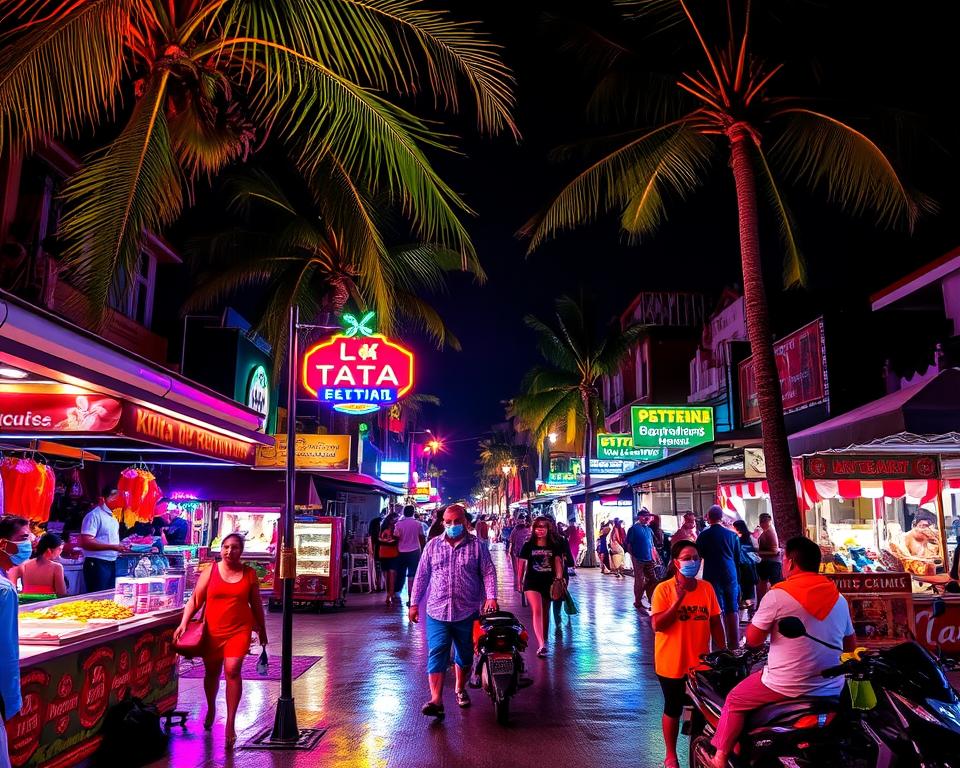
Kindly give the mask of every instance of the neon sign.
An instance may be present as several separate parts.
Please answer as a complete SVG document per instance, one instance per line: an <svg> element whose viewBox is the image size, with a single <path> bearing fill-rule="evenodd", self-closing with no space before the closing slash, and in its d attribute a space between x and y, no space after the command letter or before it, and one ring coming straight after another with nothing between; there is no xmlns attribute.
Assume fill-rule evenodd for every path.
<svg viewBox="0 0 960 768"><path fill-rule="evenodd" d="M378 411L380 407L393 405L410 392L414 383L414 356L412 351L374 331L373 325L375 314L371 311L358 318L348 313L343 315L344 331L314 345L305 352L302 367L302 386L321 402L338 411L358 415Z"/></svg>

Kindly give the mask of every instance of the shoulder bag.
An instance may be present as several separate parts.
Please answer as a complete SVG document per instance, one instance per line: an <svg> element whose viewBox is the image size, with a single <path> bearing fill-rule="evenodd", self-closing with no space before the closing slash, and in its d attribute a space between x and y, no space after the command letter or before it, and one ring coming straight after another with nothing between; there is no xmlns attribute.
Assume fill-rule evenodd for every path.
<svg viewBox="0 0 960 768"><path fill-rule="evenodd" d="M207 636L207 630L205 618L205 606L203 606L195 617L188 623L187 628L181 637L174 644L174 650L180 655L186 658L191 659L202 656Z"/></svg>
<svg viewBox="0 0 960 768"><path fill-rule="evenodd" d="M555 578L550 588L550 598L557 601L564 600L567 593L566 584L562 578Z"/></svg>

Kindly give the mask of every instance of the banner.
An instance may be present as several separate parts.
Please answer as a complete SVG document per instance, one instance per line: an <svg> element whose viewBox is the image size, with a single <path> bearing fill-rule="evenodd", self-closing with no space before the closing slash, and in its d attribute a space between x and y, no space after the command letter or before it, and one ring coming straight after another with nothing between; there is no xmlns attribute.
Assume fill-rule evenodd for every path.
<svg viewBox="0 0 960 768"><path fill-rule="evenodd" d="M296 469L349 470L350 462L351 436L347 435L305 434L297 434L296 439ZM274 435L276 441L274 446L259 446L256 455L256 468L287 468L287 436L283 434Z"/></svg>
<svg viewBox="0 0 960 768"><path fill-rule="evenodd" d="M842 480L846 479L867 480L928 480L938 478L940 474L939 459L937 455L910 454L898 455L838 453L834 454L817 454L804 458L803 463L804 478L810 480Z"/></svg>
<svg viewBox="0 0 960 768"><path fill-rule="evenodd" d="M116 428L121 416L121 404L118 400L95 393L86 393L80 390L68 392L52 391L50 387L17 384L0 389L0 433L60 433L64 432L87 433L109 432Z"/></svg>
<svg viewBox="0 0 960 768"><path fill-rule="evenodd" d="M712 407L696 406L674 406L650 405L648 406L632 406L631 411L632 437L634 446L639 448L655 447L685 450L714 440L714 415Z"/></svg>
<svg viewBox="0 0 960 768"><path fill-rule="evenodd" d="M141 406L125 403L118 433L125 436L168 447L172 447L213 458L250 465L254 465L257 444L237 439L152 410Z"/></svg>
<svg viewBox="0 0 960 768"><path fill-rule="evenodd" d="M632 435L628 434L597 434L597 459L617 460L617 459L634 462L656 461L665 457L665 450L661 448L639 448L634 446Z"/></svg>
<svg viewBox="0 0 960 768"><path fill-rule="evenodd" d="M828 386L822 317L786 337L774 345L774 353L780 381L784 415L826 402L828 398ZM759 422L760 418L752 356L739 364L740 412L743 426L748 426Z"/></svg>

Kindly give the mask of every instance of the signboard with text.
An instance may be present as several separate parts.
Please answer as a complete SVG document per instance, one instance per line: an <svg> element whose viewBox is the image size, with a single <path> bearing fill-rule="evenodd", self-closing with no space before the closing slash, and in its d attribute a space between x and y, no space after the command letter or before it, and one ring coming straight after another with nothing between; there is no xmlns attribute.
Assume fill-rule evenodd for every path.
<svg viewBox="0 0 960 768"><path fill-rule="evenodd" d="M126 403L123 408L118 434L164 446L168 446L217 459L250 465L255 462L257 444L237 439L138 405Z"/></svg>
<svg viewBox="0 0 960 768"><path fill-rule="evenodd" d="M633 470L636 465L634 461L626 461L618 459L596 459L590 458L590 468L592 476L597 477L608 477L617 476Z"/></svg>
<svg viewBox="0 0 960 768"><path fill-rule="evenodd" d="M632 437L634 446L640 448L667 448L676 451L684 450L714 441L714 415L712 407L696 406L680 406L650 405L648 406L632 406L631 411Z"/></svg>
<svg viewBox="0 0 960 768"><path fill-rule="evenodd" d="M921 454L910 455L880 454L864 455L858 454L836 453L838 454L817 454L805 457L803 461L803 470L805 479L822 480L841 480L848 479L871 480L928 480L938 478L940 473L938 456Z"/></svg>
<svg viewBox="0 0 960 768"><path fill-rule="evenodd" d="M654 447L639 448L634 446L632 434L597 434L597 458L613 460L617 459L638 462L655 461L664 458L665 452L664 448Z"/></svg>
<svg viewBox="0 0 960 768"><path fill-rule="evenodd" d="M307 434L297 434L296 439L296 469L349 470L350 462L351 437L347 435ZM287 436L279 434L275 436L275 446L258 446L255 465L260 468L287 468Z"/></svg>
<svg viewBox="0 0 960 768"><path fill-rule="evenodd" d="M339 411L356 415L377 411L382 407L393 405L410 392L414 383L414 356L412 351L372 329L373 313L369 312L358 319L348 313L343 316L346 326L344 331L310 347L302 358L302 386L322 403Z"/></svg>
<svg viewBox="0 0 960 768"><path fill-rule="evenodd" d="M119 421L121 413L121 402L112 397L59 385L9 384L0 389L0 433L17 434L75 432L80 433L101 433L114 431Z"/></svg>
<svg viewBox="0 0 960 768"><path fill-rule="evenodd" d="M870 647L883 647L913 639L915 630L911 574L899 572L878 572L874 573L848 573L827 575L847 600L858 644Z"/></svg>
<svg viewBox="0 0 960 768"><path fill-rule="evenodd" d="M774 344L774 351L780 382L783 404L783 413L787 414L826 402L829 396L823 326L823 321L821 317ZM760 417L753 362L752 356L739 364L740 408L742 424L747 426L760 422Z"/></svg>

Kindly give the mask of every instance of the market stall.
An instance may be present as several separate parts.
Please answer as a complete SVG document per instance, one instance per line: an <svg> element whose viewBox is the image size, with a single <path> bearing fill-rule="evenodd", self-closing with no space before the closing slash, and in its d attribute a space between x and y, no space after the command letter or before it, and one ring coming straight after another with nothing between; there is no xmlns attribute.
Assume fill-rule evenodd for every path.
<svg viewBox="0 0 960 768"><path fill-rule="evenodd" d="M139 614L115 602L113 590L80 597L71 597L43 602L41 610L36 606L20 607L20 669L23 706L19 713L6 723L11 762L14 768L74 765L94 756L102 741L101 730L107 711L130 694L166 712L175 708L178 692L177 657L172 647L172 634L180 619L181 606L167 606Z"/></svg>

